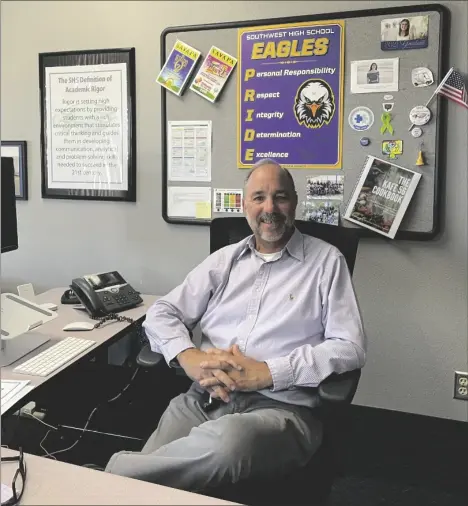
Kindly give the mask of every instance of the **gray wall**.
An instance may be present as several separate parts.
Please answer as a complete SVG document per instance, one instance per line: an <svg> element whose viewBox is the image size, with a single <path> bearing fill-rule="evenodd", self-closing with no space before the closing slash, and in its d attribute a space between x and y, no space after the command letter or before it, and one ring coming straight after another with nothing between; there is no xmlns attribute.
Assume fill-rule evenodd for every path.
<svg viewBox="0 0 468 506"><path fill-rule="evenodd" d="M73 276L117 268L136 288L149 293L164 293L181 281L187 272L209 254L208 229L204 227L166 224L161 217L160 114L160 88L154 81L159 69L159 35L168 26L307 14L350 9L350 2L263 2L249 1L227 2L79 2L3 1L1 5L1 139L28 141L30 201L18 203L20 249L1 257L2 291L11 290L19 283L32 282L37 291L68 284ZM355 272L355 282L369 338L369 357L356 398L357 404L468 421L468 404L453 400L453 370L468 370L467 313L467 158L468 113L461 107L450 102L448 124L448 163L445 204L445 229L438 239L428 243L398 242L367 239L362 242ZM38 52L103 48L136 47L138 188L136 203L87 202L42 199L40 195L40 120L38 74ZM466 74L468 3L442 2L452 10L450 63ZM360 9L411 4L407 2L354 1L351 8Z"/></svg>

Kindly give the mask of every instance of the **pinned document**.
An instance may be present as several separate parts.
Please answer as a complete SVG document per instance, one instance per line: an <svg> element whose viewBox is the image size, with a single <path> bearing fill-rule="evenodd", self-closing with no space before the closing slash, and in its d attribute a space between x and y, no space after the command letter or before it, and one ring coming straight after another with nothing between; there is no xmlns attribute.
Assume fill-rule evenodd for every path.
<svg viewBox="0 0 468 506"><path fill-rule="evenodd" d="M243 210L243 191L240 189L214 189L213 204L213 212L222 213L241 213Z"/></svg>

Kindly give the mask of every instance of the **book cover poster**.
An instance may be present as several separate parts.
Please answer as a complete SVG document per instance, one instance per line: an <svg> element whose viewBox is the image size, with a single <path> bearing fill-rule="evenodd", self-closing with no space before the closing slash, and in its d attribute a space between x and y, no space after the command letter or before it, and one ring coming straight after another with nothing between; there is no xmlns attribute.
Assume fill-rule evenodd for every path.
<svg viewBox="0 0 468 506"><path fill-rule="evenodd" d="M215 102L230 76L238 60L227 53L216 47L212 46L210 50L192 83L190 89L213 103Z"/></svg>
<svg viewBox="0 0 468 506"><path fill-rule="evenodd" d="M179 40L177 40L170 54L158 76L156 82L178 96L181 96L184 91L185 86L193 71L201 53L197 50Z"/></svg>
<svg viewBox="0 0 468 506"><path fill-rule="evenodd" d="M413 171L371 156L369 156L350 201L344 217L349 221L353 222L390 238L394 238L421 176L422 175Z"/></svg>

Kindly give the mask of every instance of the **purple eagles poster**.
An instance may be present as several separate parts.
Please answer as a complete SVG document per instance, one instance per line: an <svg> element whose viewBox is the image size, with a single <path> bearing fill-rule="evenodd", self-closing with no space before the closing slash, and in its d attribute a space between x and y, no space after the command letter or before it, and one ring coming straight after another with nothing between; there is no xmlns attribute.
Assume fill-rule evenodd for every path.
<svg viewBox="0 0 468 506"><path fill-rule="evenodd" d="M328 21L328 22L279 25L240 29L238 37L239 53L238 96L238 168L250 168L258 159L273 158L286 168L323 169L342 169L343 82L344 78L344 21Z"/></svg>

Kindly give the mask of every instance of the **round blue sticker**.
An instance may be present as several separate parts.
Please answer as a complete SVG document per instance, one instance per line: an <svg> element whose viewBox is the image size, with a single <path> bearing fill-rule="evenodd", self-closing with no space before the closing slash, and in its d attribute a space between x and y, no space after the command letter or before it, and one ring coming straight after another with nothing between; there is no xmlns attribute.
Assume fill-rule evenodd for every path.
<svg viewBox="0 0 468 506"><path fill-rule="evenodd" d="M374 121L374 115L371 109L367 107L363 106L359 106L352 110L348 118L349 125L356 131L364 131L369 129L372 125Z"/></svg>
<svg viewBox="0 0 468 506"><path fill-rule="evenodd" d="M363 146L368 146L370 142L370 139L367 137L362 137L360 140L360 144Z"/></svg>

